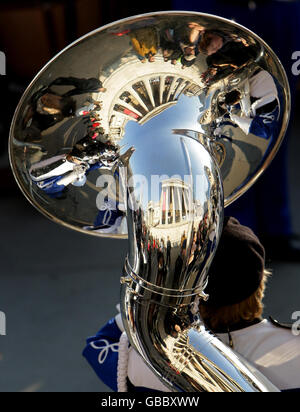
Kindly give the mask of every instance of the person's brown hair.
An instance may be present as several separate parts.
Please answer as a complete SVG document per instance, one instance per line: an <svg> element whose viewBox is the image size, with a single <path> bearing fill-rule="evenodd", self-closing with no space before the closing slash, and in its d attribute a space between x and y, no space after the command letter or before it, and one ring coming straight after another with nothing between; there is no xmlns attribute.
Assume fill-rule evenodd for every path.
<svg viewBox="0 0 300 412"><path fill-rule="evenodd" d="M199 308L201 316L206 326L214 332L224 331L237 324L243 321L247 322L251 322L261 317L264 309L263 300L265 292L267 280L271 273L265 269L262 280L259 287L251 296L239 303L231 305L217 307L209 304L209 301L204 303L200 301Z"/></svg>
<svg viewBox="0 0 300 412"><path fill-rule="evenodd" d="M198 50L204 54L207 54L207 49L211 42L212 37L211 33L208 32L204 32L199 43L198 44Z"/></svg>

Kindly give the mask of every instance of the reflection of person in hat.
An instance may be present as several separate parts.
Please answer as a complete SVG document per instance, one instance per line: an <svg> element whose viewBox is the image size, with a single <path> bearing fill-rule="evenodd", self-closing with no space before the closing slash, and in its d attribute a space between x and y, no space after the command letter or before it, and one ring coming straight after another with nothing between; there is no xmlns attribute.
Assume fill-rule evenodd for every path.
<svg viewBox="0 0 300 412"><path fill-rule="evenodd" d="M226 218L224 227L219 246L209 272L208 286L204 291L210 296L207 302L201 301L199 307L202 318L208 327L225 343L230 345L233 349L255 365L267 378L281 390L300 389L300 337L294 336L291 329L285 329L278 323L262 318L263 308L263 300L268 273L265 269L265 250L259 240L250 228L243 226L234 218Z"/></svg>

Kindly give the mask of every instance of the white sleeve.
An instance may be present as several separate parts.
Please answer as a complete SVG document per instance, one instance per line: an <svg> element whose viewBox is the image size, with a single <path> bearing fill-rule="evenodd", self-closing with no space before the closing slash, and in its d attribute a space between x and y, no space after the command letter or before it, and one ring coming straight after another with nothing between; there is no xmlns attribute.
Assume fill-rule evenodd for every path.
<svg viewBox="0 0 300 412"><path fill-rule="evenodd" d="M146 364L138 353L131 347L129 348L128 371L128 377L130 381L134 386L147 388L164 392L172 392L155 374Z"/></svg>
<svg viewBox="0 0 300 412"><path fill-rule="evenodd" d="M246 135L250 134L249 133L250 127L253 120L249 117L241 117L234 114L230 114L230 116L231 120L241 128Z"/></svg>
<svg viewBox="0 0 300 412"><path fill-rule="evenodd" d="M269 94L264 96L258 100L253 103L251 107L254 115L256 114L256 110L276 100L278 101L277 96L271 93Z"/></svg>

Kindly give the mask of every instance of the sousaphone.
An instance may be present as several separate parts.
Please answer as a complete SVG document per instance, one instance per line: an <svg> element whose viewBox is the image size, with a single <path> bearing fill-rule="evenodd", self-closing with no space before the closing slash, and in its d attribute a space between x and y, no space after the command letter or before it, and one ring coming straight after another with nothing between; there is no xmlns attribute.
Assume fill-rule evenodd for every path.
<svg viewBox="0 0 300 412"><path fill-rule="evenodd" d="M128 238L128 252L121 280L121 309L123 321L130 342L160 379L173 391L194 391L257 392L276 391L275 387L238 355L224 345L205 328L198 311L199 300L209 298L205 293L210 265L214 257L222 230L224 209L251 187L271 162L279 148L286 131L290 108L290 95L286 75L277 57L266 43L252 32L234 22L215 16L192 12L157 12L124 19L97 29L76 41L51 60L37 75L25 92L15 112L10 133L10 159L15 178L27 199L46 216L58 223L87 234L101 237Z"/></svg>

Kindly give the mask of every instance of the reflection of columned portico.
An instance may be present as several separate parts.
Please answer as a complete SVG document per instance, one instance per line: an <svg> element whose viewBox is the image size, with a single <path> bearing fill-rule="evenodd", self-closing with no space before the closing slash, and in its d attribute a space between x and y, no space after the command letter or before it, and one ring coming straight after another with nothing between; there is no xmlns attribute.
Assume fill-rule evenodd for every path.
<svg viewBox="0 0 300 412"><path fill-rule="evenodd" d="M154 62L142 65L135 55L124 58L121 65L112 73L106 78L102 76L101 80L109 92L101 95L102 104L101 115L105 132L109 134L111 139L118 142L124 135L124 129L128 121L135 121L142 125L161 112L175 105L182 94L189 96L199 95L202 85L197 83L198 75L198 70L195 66L186 67L184 71L180 70L174 65L165 62L161 53L157 53ZM140 73L141 65L143 68L143 75L137 77L136 73Z"/></svg>
<svg viewBox="0 0 300 412"><path fill-rule="evenodd" d="M189 186L179 179L171 179L173 178L165 180L162 184L161 196L160 203L160 225L165 225L180 224L185 223L190 220L191 206L191 190Z"/></svg>
<svg viewBox="0 0 300 412"><path fill-rule="evenodd" d="M203 209L199 200L192 199L192 188L189 183L175 177L173 178L166 179L161 182L160 198L157 202L149 201L147 207L147 223L150 229L150 233L155 239L162 240L166 243L168 239L170 240L172 245L178 241L184 233L188 233L190 229L191 221L196 228L203 217Z"/></svg>

